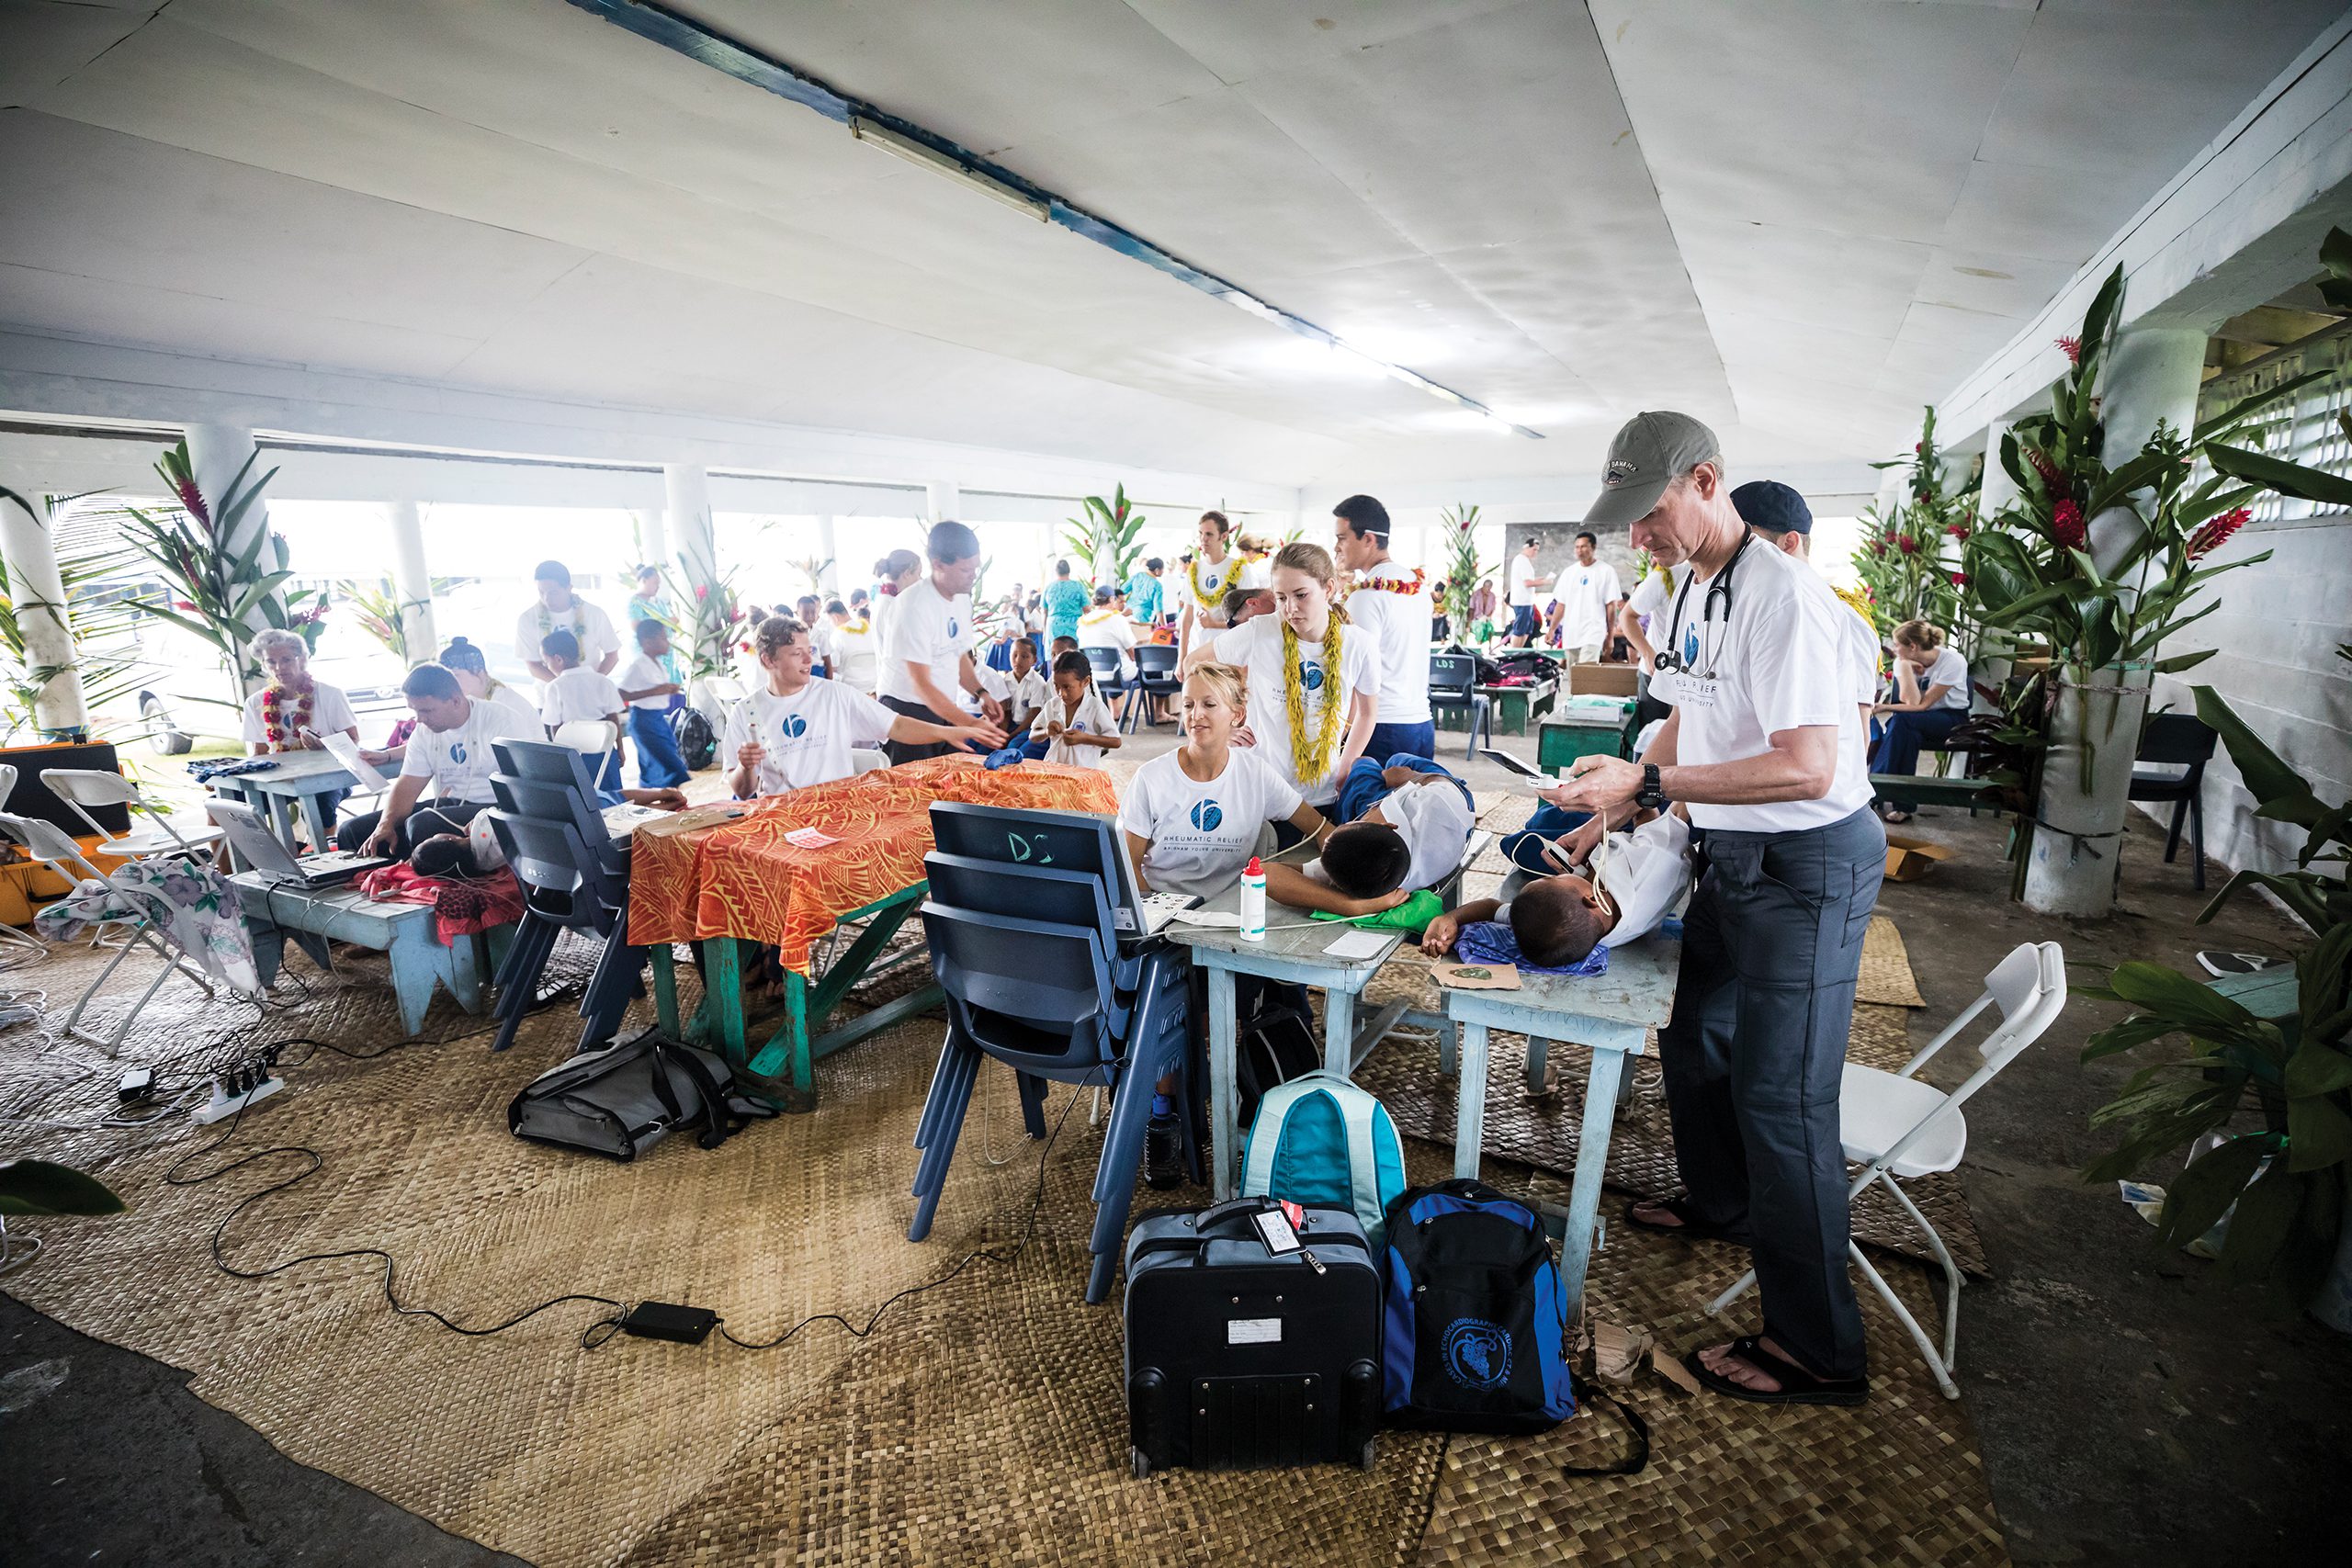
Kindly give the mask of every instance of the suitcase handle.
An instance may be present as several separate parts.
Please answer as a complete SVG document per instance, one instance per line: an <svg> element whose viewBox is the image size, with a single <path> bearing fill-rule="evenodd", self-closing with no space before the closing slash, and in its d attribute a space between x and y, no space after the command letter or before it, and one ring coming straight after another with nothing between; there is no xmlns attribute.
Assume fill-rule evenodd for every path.
<svg viewBox="0 0 2352 1568"><path fill-rule="evenodd" d="M1233 1217L1253 1214L1279 1207L1276 1201L1263 1194L1239 1197L1214 1206L1199 1213L1194 1219L1194 1229L1199 1234L1205 1235Z"/></svg>

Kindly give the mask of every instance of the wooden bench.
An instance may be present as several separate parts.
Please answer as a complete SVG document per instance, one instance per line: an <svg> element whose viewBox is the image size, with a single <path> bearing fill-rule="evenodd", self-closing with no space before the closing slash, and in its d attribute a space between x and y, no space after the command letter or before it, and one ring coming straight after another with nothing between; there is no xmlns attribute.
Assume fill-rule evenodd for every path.
<svg viewBox="0 0 2352 1568"><path fill-rule="evenodd" d="M1987 780L1938 775L1894 775L1872 773L1871 777L1876 801L1883 803L1897 795L1919 806L1931 805L2001 810L1999 805L1978 798L1993 787Z"/></svg>
<svg viewBox="0 0 2352 1568"><path fill-rule="evenodd" d="M285 942L289 936L323 970L333 968L328 942L342 942L385 953L390 964L392 987L407 1034L420 1032L437 985L446 987L464 1010L478 1015L483 1012L485 980L490 969L484 937L471 934L447 947L435 935L435 910L427 905L371 900L348 884L316 890L268 880L248 871L231 877L253 938L259 978L266 987L281 967Z"/></svg>

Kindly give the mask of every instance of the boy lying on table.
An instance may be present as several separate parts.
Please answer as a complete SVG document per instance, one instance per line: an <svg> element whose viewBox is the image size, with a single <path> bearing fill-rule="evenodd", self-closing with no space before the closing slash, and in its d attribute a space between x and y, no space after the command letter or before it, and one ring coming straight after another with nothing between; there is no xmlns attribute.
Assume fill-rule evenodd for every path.
<svg viewBox="0 0 2352 1568"><path fill-rule="evenodd" d="M1499 919L1509 925L1521 953L1529 964L1549 969L1565 968L1585 960L1596 946L1621 946L1652 931L1687 892L1691 878L1690 829L1679 806L1634 828L1605 834L1584 866L1570 865L1563 847L1569 836L1542 844L1544 856L1562 870L1549 876L1516 868L1503 882L1499 898L1473 900L1433 919L1423 933L1422 951L1434 957L1450 953L1463 925Z"/></svg>
<svg viewBox="0 0 2352 1568"><path fill-rule="evenodd" d="M1475 807L1467 787L1437 762L1402 752L1381 762L1370 757L1359 758L1342 783L1337 803L1340 822L1321 847L1321 857L1299 868L1274 862L1265 864L1269 897L1289 907L1356 919L1405 908L1416 895L1442 882L1457 865L1475 827ZM1438 908L1432 895L1420 920L1407 908L1398 920L1416 930Z"/></svg>

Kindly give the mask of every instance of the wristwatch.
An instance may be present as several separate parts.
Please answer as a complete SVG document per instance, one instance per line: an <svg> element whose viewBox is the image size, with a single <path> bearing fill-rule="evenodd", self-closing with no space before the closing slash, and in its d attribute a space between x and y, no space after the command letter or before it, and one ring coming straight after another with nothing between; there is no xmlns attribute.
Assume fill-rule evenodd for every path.
<svg viewBox="0 0 2352 1568"><path fill-rule="evenodd" d="M1634 796L1634 803L1642 809L1661 810L1666 804L1661 786L1661 774L1659 765L1645 763L1643 767L1643 782Z"/></svg>

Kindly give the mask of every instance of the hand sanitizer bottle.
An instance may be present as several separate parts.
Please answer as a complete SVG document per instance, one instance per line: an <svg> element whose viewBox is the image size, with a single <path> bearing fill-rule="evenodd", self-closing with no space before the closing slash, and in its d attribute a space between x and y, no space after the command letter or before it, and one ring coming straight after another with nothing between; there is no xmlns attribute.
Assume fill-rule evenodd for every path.
<svg viewBox="0 0 2352 1568"><path fill-rule="evenodd" d="M1264 940L1266 926L1266 880L1261 861L1253 856L1247 864L1240 883L1239 913L1239 933L1243 940L1256 942Z"/></svg>

